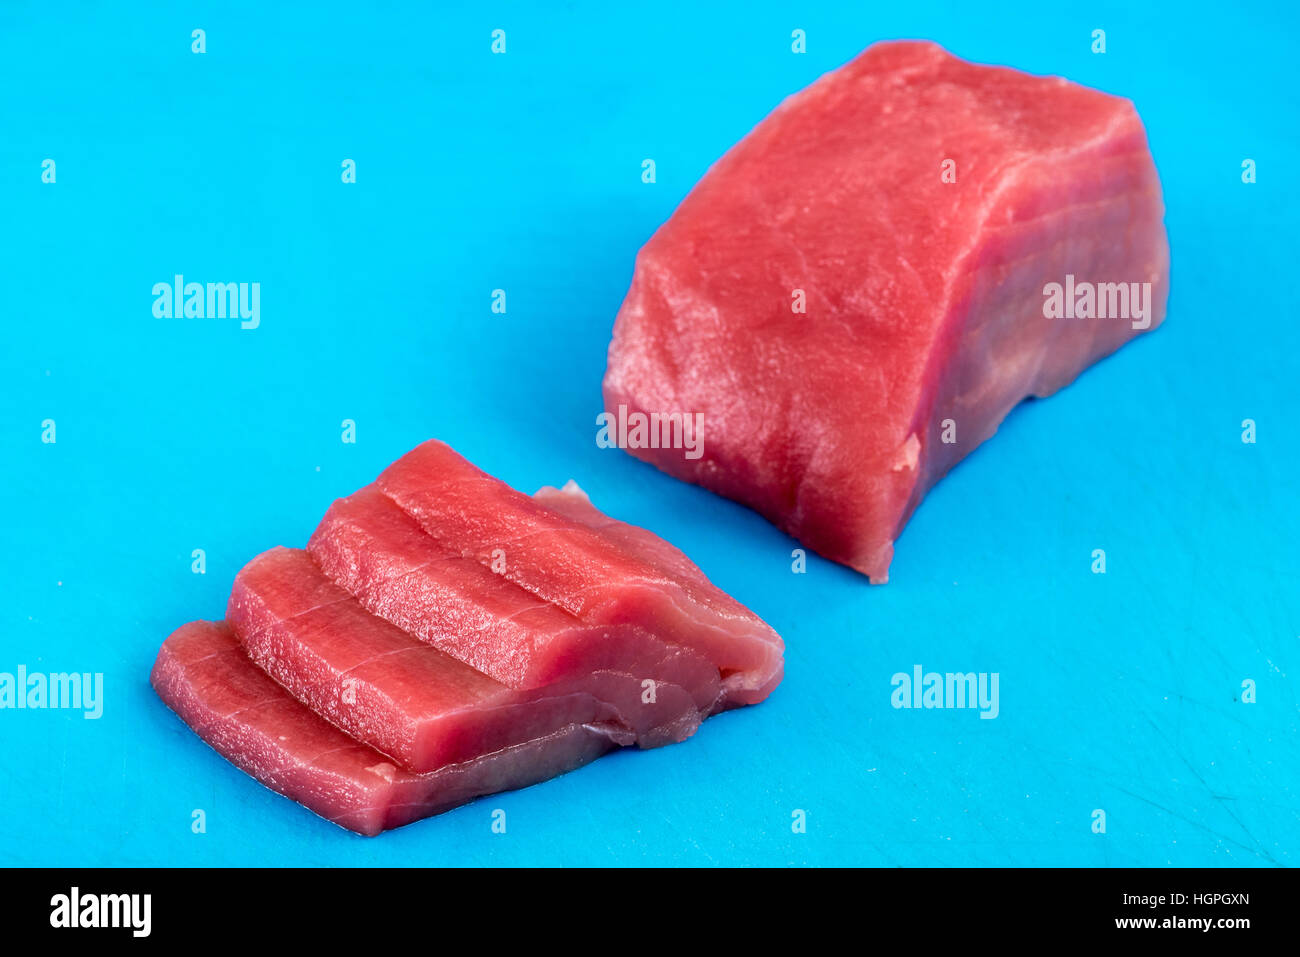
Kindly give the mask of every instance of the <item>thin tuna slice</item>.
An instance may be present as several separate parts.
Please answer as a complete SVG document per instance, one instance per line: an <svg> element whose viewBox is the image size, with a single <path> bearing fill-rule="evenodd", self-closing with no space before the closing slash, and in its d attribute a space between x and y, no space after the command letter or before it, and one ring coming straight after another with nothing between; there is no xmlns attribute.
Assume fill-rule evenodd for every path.
<svg viewBox="0 0 1300 957"><path fill-rule="evenodd" d="M751 612L724 592L718 591L699 568L681 551L649 530L611 518L594 506L585 491L571 479L560 490L547 485L533 494L535 500L567 518L596 530L614 546L696 590L700 593L712 593L711 598L718 610L729 613L734 620L741 622L753 617ZM728 696L722 707L731 707L752 702L744 699L752 696L737 688ZM760 685L759 692L763 697L771 690ZM782 673L778 670L773 679L779 682ZM732 676L733 685L737 676Z"/></svg>
<svg viewBox="0 0 1300 957"><path fill-rule="evenodd" d="M615 746L601 730L572 724L535 740L420 775L395 766L387 757L348 736L290 695L245 655L234 635L224 623L198 621L181 627L162 645L150 679L163 701L213 749L268 787L300 803L329 821L367 836L455 807L486 794L524 787L582 766Z"/></svg>
<svg viewBox="0 0 1300 957"><path fill-rule="evenodd" d="M414 520L374 487L335 502L310 540L307 550L322 570L372 614L512 689L530 691L556 686L581 688L609 706L646 747L687 737L720 702L719 672L709 660L685 648L670 646L634 624L592 626L513 584L508 578L447 549L424 532Z"/></svg>
<svg viewBox="0 0 1300 957"><path fill-rule="evenodd" d="M815 551L886 582L896 537L925 493L958 461L989 437L1023 397L1049 395L1164 317L1169 265L1160 185L1139 116L1129 101L1053 78L963 62L928 42L882 42L787 100L715 164L639 253L632 285L615 324L604 385L605 406L621 445L667 472L752 506ZM646 431L672 414L700 424L687 448Z"/></svg>
<svg viewBox="0 0 1300 957"><path fill-rule="evenodd" d="M227 622L250 658L299 700L356 739L378 749L406 770L428 771L545 736L568 725L585 724L604 728L615 743L631 744L635 739L615 709L578 688L552 686L532 693L513 690L364 610L349 593L327 579L305 551L275 548L253 559L236 577L227 610Z"/></svg>
<svg viewBox="0 0 1300 957"><path fill-rule="evenodd" d="M570 519L595 529L614 545L631 553L662 571L701 587L709 585L707 577L684 553L649 530L613 519L596 508L585 491L572 479L560 489L546 485L533 494L534 499ZM731 603L735 615L740 616L746 613L744 607L723 592L719 604Z"/></svg>
<svg viewBox="0 0 1300 957"><path fill-rule="evenodd" d="M401 458L381 474L375 485L446 549L496 571L499 576L592 626L638 625L674 647L689 649L712 662L722 677L723 698L718 707L762 701L782 678L783 645L779 636L758 617L712 585L694 565L684 574L680 552L668 563L645 536L611 535L510 487L481 471L440 441L428 441Z"/></svg>

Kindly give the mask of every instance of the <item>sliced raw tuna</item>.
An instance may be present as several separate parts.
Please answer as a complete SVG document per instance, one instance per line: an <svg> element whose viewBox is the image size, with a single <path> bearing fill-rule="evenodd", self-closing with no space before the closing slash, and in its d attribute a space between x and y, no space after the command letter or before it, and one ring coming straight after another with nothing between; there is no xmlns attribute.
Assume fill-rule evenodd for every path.
<svg viewBox="0 0 1300 957"><path fill-rule="evenodd" d="M702 588L711 585L703 573L685 554L649 530L613 519L601 512L591 503L590 498L575 481L570 480L561 489L546 485L533 495L537 501L567 517L596 530L612 543L662 571L680 578ZM746 609L725 593L721 593L720 604L729 603L734 606L733 613L739 617L748 614Z"/></svg>
<svg viewBox="0 0 1300 957"><path fill-rule="evenodd" d="M960 459L993 434L1008 411L1026 396L1047 396L1165 316L1169 266L1160 185L1139 117L1129 101L1056 79L966 63L927 42L880 43L779 106L711 169L639 253L632 285L616 322L604 387L606 408L632 453L672 474L748 504L818 552L886 581L895 538L926 491ZM674 412L700 414L699 446L671 449L634 426ZM1085 318L1089 286L1096 317L1104 300L1108 318Z"/></svg>
<svg viewBox="0 0 1300 957"><path fill-rule="evenodd" d="M781 640L751 613L712 586L687 558L651 533L606 518L574 484L529 498L496 483L444 481L448 473L482 476L443 445L435 445L426 493L408 470L397 468L393 486L425 521L418 520L376 485L333 503L305 550L274 548L253 560L237 575L224 622L194 622L177 630L161 648L151 678L159 694L207 743L258 780L344 827L369 835L455 806L483 794L524 786L564 772L622 744L652 747L685 739L710 713L766 695L781 674ZM466 546L475 533L480 544L499 536L510 558ZM431 515L455 530L430 533ZM523 574L506 573L514 558L526 565ZM551 580L544 572L548 553L556 572Z"/></svg>
<svg viewBox="0 0 1300 957"><path fill-rule="evenodd" d="M429 536L452 553L498 571L492 573L588 624L606 628L630 624L641 626L665 642L708 658L721 674L724 698L718 707L761 702L782 678L783 646L780 637L759 618L711 584L684 556L646 531L608 533L592 525L605 517L579 519L515 490L478 469L440 441L428 441L386 469L374 485L412 517Z"/></svg>
<svg viewBox="0 0 1300 957"><path fill-rule="evenodd" d="M594 696L612 706L634 732L647 735L646 745L685 738L718 705L720 694L718 668L691 650L666 644L636 624L591 626L523 589L474 560L448 551L387 497L372 487L334 503L310 540L307 549L326 574L355 597L368 611L513 689L534 690L558 683L579 681Z"/></svg>
<svg viewBox="0 0 1300 957"><path fill-rule="evenodd" d="M579 767L616 746L598 729L571 724L534 740L420 775L397 767L384 755L350 737L289 694L245 655L234 635L224 623L196 621L181 627L162 645L150 678L162 700L211 747L262 783L304 805L323 818L367 836L455 807L486 794L523 787Z"/></svg>
<svg viewBox="0 0 1300 957"><path fill-rule="evenodd" d="M258 556L237 575L227 609L227 622L250 658L299 700L359 741L371 745L407 770L428 771L545 736L568 725L587 724L603 728L615 743L632 744L637 738L614 708L573 684L526 693L513 690L364 610L349 593L327 579L305 551L277 548Z"/></svg>
<svg viewBox="0 0 1300 957"><path fill-rule="evenodd" d="M576 482L570 480L560 489L545 485L532 496L539 502L567 518L596 530L614 546L691 588L698 594L706 594L718 612L728 614L735 622L744 623L753 619L753 613L713 585L699 568L681 551L649 530L610 518L592 504L589 497ZM737 686L737 676L733 674L731 690L722 707L729 707L752 702L746 699L754 696ZM765 697L764 684L760 683L757 693ZM779 669L773 678L779 682L782 673Z"/></svg>

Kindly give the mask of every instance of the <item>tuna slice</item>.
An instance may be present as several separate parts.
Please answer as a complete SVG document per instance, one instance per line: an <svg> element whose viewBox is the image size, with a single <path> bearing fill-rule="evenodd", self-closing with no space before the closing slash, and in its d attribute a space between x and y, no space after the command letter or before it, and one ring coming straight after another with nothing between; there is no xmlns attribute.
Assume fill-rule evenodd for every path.
<svg viewBox="0 0 1300 957"><path fill-rule="evenodd" d="M669 646L634 624L594 627L525 591L475 561L447 552L390 500L371 487L333 504L307 546L323 570L370 612L509 687L524 691L577 681L624 716L632 731L649 733L652 744L688 736L719 700L718 670L710 661L685 649ZM654 682L654 695L644 694L646 681Z"/></svg>
<svg viewBox="0 0 1300 957"><path fill-rule="evenodd" d="M580 725L566 725L543 737L419 775L399 768L378 752L348 736L293 697L248 658L224 623L194 622L180 628L162 645L150 678L160 697L216 751L264 784L341 826L368 836L462 804L484 794L524 787L588 763L615 746L603 732Z"/></svg>
<svg viewBox="0 0 1300 957"><path fill-rule="evenodd" d="M993 434L1010 409L1025 397L1049 395L1164 316L1169 266L1160 186L1139 117L1130 102L1054 78L965 63L928 42L880 43L779 106L709 171L638 255L633 282L616 322L604 387L606 409L629 451L668 472L748 504L818 552L885 582L897 535L926 491L959 460ZM673 413L699 413L699 443L675 449L643 427Z"/></svg>
<svg viewBox="0 0 1300 957"><path fill-rule="evenodd" d="M427 771L540 738L574 723L605 727L612 741L628 745L635 740L616 711L581 688L549 688L539 692L517 692L366 612L350 594L328 580L305 552L277 547L253 560L237 575L227 609L227 622L250 658L299 700L355 738L379 750L405 769Z"/></svg>
<svg viewBox="0 0 1300 957"><path fill-rule="evenodd" d="M635 623L674 647L691 651L713 663L722 677L723 698L718 707L754 703L765 698L782 678L783 645L778 635L760 619L717 588L683 555L643 529L639 537L610 529L631 527L613 522L590 507L591 517L577 518L515 490L478 469L440 441L428 441L392 464L374 485L414 518L429 536L454 553L498 571L494 574L589 625L606 628Z"/></svg>

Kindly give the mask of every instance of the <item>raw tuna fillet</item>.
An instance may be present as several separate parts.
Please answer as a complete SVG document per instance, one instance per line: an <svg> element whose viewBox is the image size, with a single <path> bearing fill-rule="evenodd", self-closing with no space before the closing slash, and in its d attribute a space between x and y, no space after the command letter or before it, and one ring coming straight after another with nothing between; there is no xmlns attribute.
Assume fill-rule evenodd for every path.
<svg viewBox="0 0 1300 957"><path fill-rule="evenodd" d="M636 624L590 626L473 560L448 551L387 497L372 487L334 503L308 544L308 551L328 576L353 595L370 612L514 690L532 690L576 680L595 697L612 706L622 722L648 745L685 738L717 706L720 695L718 670L712 662L688 649L667 645ZM647 694L646 681L653 682L653 694Z"/></svg>
<svg viewBox="0 0 1300 957"><path fill-rule="evenodd" d="M569 725L524 744L499 750L425 774L415 774L395 766L385 756L348 736L290 695L246 656L232 633L223 623L198 621L182 626L162 645L150 679L163 701L210 746L256 779L342 827L369 836L451 808L486 794L523 787L579 767L615 746L601 730Z"/></svg>
<svg viewBox="0 0 1300 957"><path fill-rule="evenodd" d="M994 433L1007 412L1026 396L1047 396L1165 316L1169 266L1160 186L1141 122L1130 102L1058 79L967 63L926 42L880 43L783 103L713 167L639 253L632 285L617 319L604 384L605 406L629 451L672 474L748 504L822 554L886 582L896 537L926 491L959 460ZM699 413L698 448L669 448L644 426L670 414Z"/></svg>
<svg viewBox="0 0 1300 957"><path fill-rule="evenodd" d="M517 692L366 612L349 593L328 580L305 552L277 547L253 560L237 575L227 609L227 622L251 659L300 701L361 742L371 745L407 770L428 771L545 736L570 724L602 726L617 744L634 742L615 710L582 689L549 687L538 692Z"/></svg>
<svg viewBox="0 0 1300 957"><path fill-rule="evenodd" d="M672 646L692 651L712 662L722 677L723 698L718 708L762 701L782 678L783 646L780 637L759 618L712 585L683 555L642 529L639 536L619 532L611 534L515 490L478 469L440 441L428 441L400 459L382 473L374 485L415 519L427 534L451 552L500 571L496 576L591 625L607 628L630 624L641 626Z"/></svg>

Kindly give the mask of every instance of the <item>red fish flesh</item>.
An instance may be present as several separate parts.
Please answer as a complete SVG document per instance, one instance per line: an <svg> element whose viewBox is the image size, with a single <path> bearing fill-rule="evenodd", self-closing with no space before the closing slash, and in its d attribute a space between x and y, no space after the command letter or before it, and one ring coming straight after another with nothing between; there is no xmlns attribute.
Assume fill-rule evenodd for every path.
<svg viewBox="0 0 1300 957"><path fill-rule="evenodd" d="M350 737L292 696L250 660L225 623L198 621L182 626L162 644L150 680L163 701L211 747L260 782L343 827L370 836L452 808L486 794L524 787L584 765L615 746L603 732L580 725L566 725L543 737L419 775L402 768L382 754Z"/></svg>
<svg viewBox="0 0 1300 957"><path fill-rule="evenodd" d="M542 781L621 745L652 747L683 740L711 713L767 696L781 676L782 641L763 621L719 590L681 553L647 531L613 521L595 509L575 485L525 496L482 474L441 443L429 443L396 464L381 481L334 503L304 550L275 548L255 558L236 577L223 623L195 622L176 630L159 653L152 679L161 697L208 743L258 780L343 826L369 835L454 806L480 795Z"/></svg>
<svg viewBox="0 0 1300 957"><path fill-rule="evenodd" d="M290 693L336 726L414 771L426 771L539 738L572 723L608 728L611 740L627 745L639 739L626 730L630 722L610 705L594 697L587 682L529 692L516 691L365 611L353 596L329 580L304 551L277 547L253 560L236 577L227 609L227 622L248 656Z"/></svg>
<svg viewBox="0 0 1300 957"><path fill-rule="evenodd" d="M886 582L896 537L927 490L973 448L992 436L1010 409L1027 396L1047 396L1165 317L1169 263L1160 185L1141 122L1131 102L1065 81L963 62L930 42L879 43L786 101L719 160L639 253L630 290L616 321L603 389L610 420L642 427L617 431L627 450L676 476L748 504L819 553ZM645 434L645 424L670 415L698 415L697 436L687 449Z"/></svg>
<svg viewBox="0 0 1300 957"><path fill-rule="evenodd" d="M477 469L442 442L428 441L403 457L383 472L375 484L446 548L490 568L496 562L500 577L592 626L609 627L630 623L641 625L664 641L699 654L715 664L723 679L724 705L752 703L764 699L782 678L783 646L775 631L708 581L683 555L665 565L653 547L613 529L619 522L599 527L519 492Z"/></svg>

